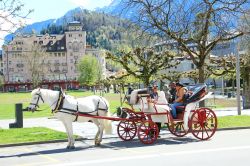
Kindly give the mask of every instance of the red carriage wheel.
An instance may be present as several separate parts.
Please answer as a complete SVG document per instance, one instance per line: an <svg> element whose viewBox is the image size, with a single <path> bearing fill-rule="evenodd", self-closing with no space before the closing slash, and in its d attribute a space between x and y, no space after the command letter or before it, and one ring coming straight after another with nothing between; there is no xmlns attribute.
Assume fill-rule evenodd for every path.
<svg viewBox="0 0 250 166"><path fill-rule="evenodd" d="M176 122L168 123L168 128L170 132L171 133L176 136L178 137L182 137L186 135L188 132L189 131L185 131L184 126L184 122L182 121L178 122Z"/></svg>
<svg viewBox="0 0 250 166"><path fill-rule="evenodd" d="M141 142L145 144L151 144L155 142L156 141L159 134L158 127L155 122L149 120L145 120L147 121L144 121L139 125L138 130L138 137Z"/></svg>
<svg viewBox="0 0 250 166"><path fill-rule="evenodd" d="M207 108L199 108L201 109L196 110L191 117L191 118L189 122L189 127L193 135L197 138L202 140L206 140L212 137L214 134L217 128L217 118L215 114L211 109Z"/></svg>
<svg viewBox="0 0 250 166"><path fill-rule="evenodd" d="M118 123L117 131L118 135L122 140L127 141L132 140L136 135L137 131L137 127L134 121L130 121L124 120L125 121L120 121L119 125Z"/></svg>

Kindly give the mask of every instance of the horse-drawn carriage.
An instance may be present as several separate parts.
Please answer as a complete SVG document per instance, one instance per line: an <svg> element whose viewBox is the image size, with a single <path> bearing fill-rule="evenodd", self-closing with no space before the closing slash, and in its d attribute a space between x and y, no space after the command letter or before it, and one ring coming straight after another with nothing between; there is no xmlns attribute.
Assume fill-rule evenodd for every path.
<svg viewBox="0 0 250 166"><path fill-rule="evenodd" d="M110 116L109 111L109 103L105 98L98 96L92 96L80 98L75 98L66 94L61 91L53 91L45 89L36 89L32 91L32 99L28 109L33 111L36 110L39 105L43 103L47 103L56 117L63 122L68 135L68 140L69 140L67 148L74 148L74 141L72 123L76 121L81 122L93 122L98 128L95 138L95 144L99 146L102 140L103 130L107 130L110 134L112 127L110 121L119 121L117 128L117 133L122 140L128 141L133 139L137 135L141 142L147 144L151 144L156 141L159 134L158 125L157 127L156 122L167 124L169 131L173 134L179 137L183 137L190 132L197 138L203 140L211 138L214 134L217 128L217 119L215 114L210 108L201 108L197 107L199 102L207 98L210 93L207 94L205 85L194 87L193 94L186 100L187 102L185 106L178 107L179 112L177 118L178 119L173 119L171 113L171 109L165 97L165 93L161 91L158 98L157 103L152 103L147 100L149 96L147 89L134 90L130 96L128 101L131 108L120 108L117 112L117 117Z"/></svg>
<svg viewBox="0 0 250 166"><path fill-rule="evenodd" d="M203 140L207 140L213 136L217 128L217 119L215 113L211 109L207 108L199 108L198 103L204 100L212 93L206 93L206 85L200 85L192 87L192 94L185 100L186 102L185 106L181 106L177 107L177 119L173 119L171 113L171 109L165 97L165 94L162 90L159 94L158 99L156 103L150 103L148 89L141 89L133 91L129 97L127 95L126 98L131 108L120 108L118 112L118 116L122 118L126 118L126 120L123 120L118 124L117 131L120 138L127 141L133 139L137 135L141 142L146 144L150 144L157 140L159 132L157 127L156 122L167 124L169 131L174 135L178 137L182 137L190 132L197 138Z"/></svg>

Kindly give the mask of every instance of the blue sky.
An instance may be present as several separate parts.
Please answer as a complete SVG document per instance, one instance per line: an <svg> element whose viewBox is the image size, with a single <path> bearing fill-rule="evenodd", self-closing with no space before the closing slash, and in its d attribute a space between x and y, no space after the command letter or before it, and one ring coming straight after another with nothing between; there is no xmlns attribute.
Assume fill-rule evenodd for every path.
<svg viewBox="0 0 250 166"><path fill-rule="evenodd" d="M42 21L53 18L58 18L62 16L68 11L79 6L81 6L87 9L92 10L96 8L97 7L101 7L106 6L110 4L112 0L21 0L25 5L25 9L34 9L34 12L30 15L29 16L29 23L35 22Z"/></svg>
<svg viewBox="0 0 250 166"><path fill-rule="evenodd" d="M25 14L29 11L27 10L33 9L34 11L27 17L29 18L25 20L26 24L30 24L36 22L44 21L50 19L54 19L58 18L62 16L68 11L75 8L80 6L87 9L92 10L93 10L98 7L103 7L108 5L113 1L111 0L20 0L24 5L24 9L21 11ZM3 43L3 38L9 33L2 31L0 31L0 50ZM11 26L7 23L2 25L3 29L7 29ZM0 20L1 22L1 17Z"/></svg>

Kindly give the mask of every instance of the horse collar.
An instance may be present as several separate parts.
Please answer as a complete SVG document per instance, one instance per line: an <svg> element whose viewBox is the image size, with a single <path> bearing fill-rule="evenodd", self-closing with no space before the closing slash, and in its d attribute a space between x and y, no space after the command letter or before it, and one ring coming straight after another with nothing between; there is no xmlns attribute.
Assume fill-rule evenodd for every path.
<svg viewBox="0 0 250 166"><path fill-rule="evenodd" d="M65 96L63 94L61 90L59 92L59 96L55 107L56 108L52 109L52 113L56 113L57 112L61 109L62 109L63 104Z"/></svg>

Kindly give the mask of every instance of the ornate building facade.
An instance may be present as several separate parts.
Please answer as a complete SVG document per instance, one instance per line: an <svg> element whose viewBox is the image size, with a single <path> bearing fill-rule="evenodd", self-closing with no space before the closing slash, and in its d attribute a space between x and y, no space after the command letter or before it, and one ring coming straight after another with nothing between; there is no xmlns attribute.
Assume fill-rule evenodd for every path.
<svg viewBox="0 0 250 166"><path fill-rule="evenodd" d="M39 67L42 71L39 76L39 80L41 80L41 86L44 88L48 88L53 89L58 87L69 88L78 88L79 84L77 81L79 74L77 70L77 64L84 55L92 55L97 58L102 67L103 78L105 75L105 59L100 50L92 48L86 44L86 31L82 31L82 25L78 22L72 22L68 24L68 29L64 34L58 35L53 35L49 34L41 35L17 36L7 45L3 47L3 72L5 80L5 91L11 90L32 89L31 84L34 73L34 64L39 64ZM33 56L36 54L41 56Z"/></svg>

